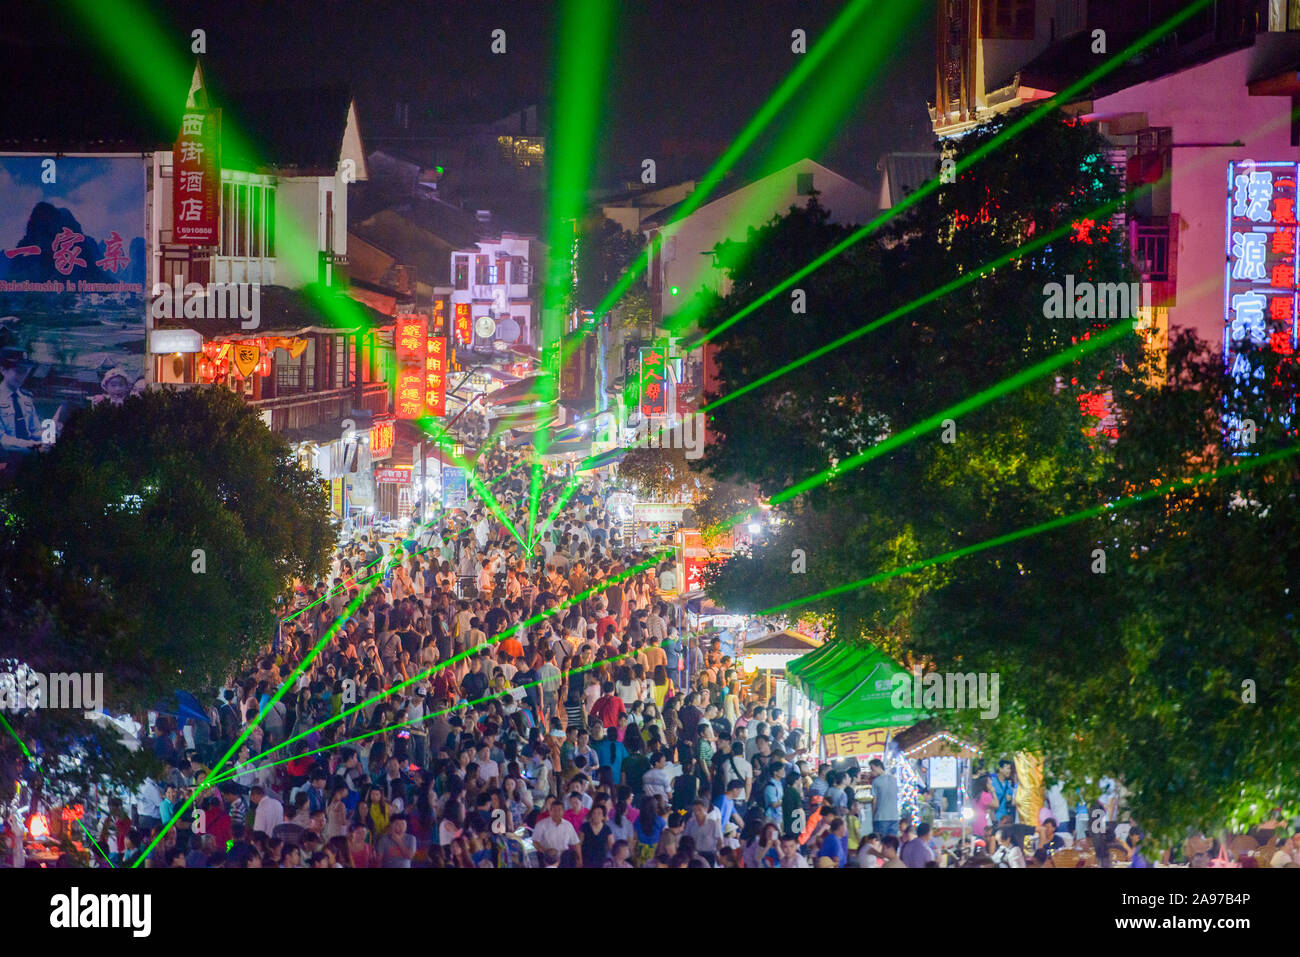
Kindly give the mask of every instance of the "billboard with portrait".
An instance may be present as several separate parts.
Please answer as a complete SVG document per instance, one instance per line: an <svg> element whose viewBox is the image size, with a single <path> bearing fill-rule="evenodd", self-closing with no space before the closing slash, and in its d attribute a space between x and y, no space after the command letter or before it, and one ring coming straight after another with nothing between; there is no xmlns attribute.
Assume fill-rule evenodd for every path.
<svg viewBox="0 0 1300 957"><path fill-rule="evenodd" d="M144 386L146 352L146 161L141 157L56 157L0 155L0 377L0 436L7 452L26 448L43 436L48 439L70 409L101 401L120 402ZM33 421L42 424L42 436L30 436Z"/></svg>

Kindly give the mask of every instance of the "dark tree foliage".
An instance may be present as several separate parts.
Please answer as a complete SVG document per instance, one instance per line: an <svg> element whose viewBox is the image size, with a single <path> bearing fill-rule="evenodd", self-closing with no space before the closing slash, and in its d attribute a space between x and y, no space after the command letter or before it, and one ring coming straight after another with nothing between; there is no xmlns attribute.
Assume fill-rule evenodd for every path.
<svg viewBox="0 0 1300 957"><path fill-rule="evenodd" d="M577 280L573 293L575 309L594 310L604 299L642 251L643 245L641 239L611 220L601 217L597 222L586 224L577 237Z"/></svg>
<svg viewBox="0 0 1300 957"><path fill-rule="evenodd" d="M1300 663L1294 617L1297 456L794 608L831 619L840 634L873 642L900 659L950 671L1000 674L1000 714L986 721L973 710L945 712L947 725L985 740L991 754L1023 748L1044 754L1049 776L1075 786L1108 774L1125 782L1134 818L1165 839L1183 827L1238 823L1280 805L1296 810L1300 785L1288 772L1300 726ZM711 474L755 482L769 497L1125 319L1047 317L1044 286L1050 283L1126 283L1134 279L1122 239L1091 211L1119 195L1101 140L1089 127L1049 116L913 206L880 234L853 247L798 283L807 294L808 316L791 314L789 295L775 297L718 338L723 395L1063 225L1077 224L1065 238L959 288L716 410L711 426L725 437L705 452ZM788 502L767 543L706 573L713 596L729 608L760 611L1132 495L1155 485L1239 462L1221 441L1225 378L1221 359L1187 337L1174 341L1165 378L1154 374L1133 335L954 418L955 430L935 429ZM734 273L734 291L703 319L713 329L844 234L813 204L758 231ZM1255 453L1297 440L1278 424L1295 393L1294 370L1284 362L1245 402L1260 430ZM1089 393L1112 392L1119 420L1114 440L1095 433L1096 419L1080 413ZM1019 119L1014 113L966 136L956 148L960 160ZM807 573L793 573L793 550L806 551Z"/></svg>
<svg viewBox="0 0 1300 957"><path fill-rule="evenodd" d="M0 657L19 659L39 673L104 673L105 710L118 714L145 711L182 688L205 699L274 632L277 602L288 596L294 578L313 581L325 572L332 534L327 495L321 482L298 464L285 440L269 431L254 409L227 389L154 390L116 407L107 403L73 414L53 449L27 458L3 498L4 538L0 545ZM91 748L92 733L86 721L41 709L17 714L14 730L33 750L46 755L43 771L56 775L53 757L75 751L74 741ZM85 771L111 773L128 759L102 733ZM7 734L0 741L0 754L11 760L17 745Z"/></svg>

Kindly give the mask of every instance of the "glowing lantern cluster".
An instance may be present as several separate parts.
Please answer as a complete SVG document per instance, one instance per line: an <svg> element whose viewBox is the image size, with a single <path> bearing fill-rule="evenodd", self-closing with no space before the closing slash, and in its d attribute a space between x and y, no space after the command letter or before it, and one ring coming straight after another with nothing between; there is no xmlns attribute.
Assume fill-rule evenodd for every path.
<svg viewBox="0 0 1300 957"><path fill-rule="evenodd" d="M200 381L209 383L233 374L242 380L255 372L260 377L270 376L273 367L272 358L274 350L281 349L287 351L291 359L298 359L309 345L309 340L289 337L262 337L254 339L244 339L232 342L205 342L197 364L197 373Z"/></svg>

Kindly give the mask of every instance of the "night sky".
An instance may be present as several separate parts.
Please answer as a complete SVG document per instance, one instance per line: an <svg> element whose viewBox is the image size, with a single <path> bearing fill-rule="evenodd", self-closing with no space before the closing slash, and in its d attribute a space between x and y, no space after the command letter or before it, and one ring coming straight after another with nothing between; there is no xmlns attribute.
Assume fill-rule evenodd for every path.
<svg viewBox="0 0 1300 957"><path fill-rule="evenodd" d="M180 51L188 52L190 30L200 27L207 31L206 73L228 87L293 87L327 83L345 83L356 95L363 135L389 132L396 102L408 101L413 128L422 117L431 122L497 119L531 103L546 104L551 94L552 54L558 8L557 3L454 0L171 0L152 5ZM807 29L810 47L844 4L818 0L649 0L617 3L617 32L610 58L604 127L595 159L597 181L610 186L639 176L642 157L656 158L660 182L703 174L797 63L789 48L791 29ZM856 111L842 122L837 139L816 159L859 181L875 186L880 155L886 151L926 149L932 144L925 107L933 86L933 0L879 0L917 5L914 30L895 50L874 87L861 93ZM82 42L58 0L48 8L9 10L0 31L5 38L59 37L64 44ZM750 176L771 164L760 142L736 174ZM795 100L777 118L777 125L798 122L800 111L816 105ZM507 30L507 54L494 56L489 49L491 30Z"/></svg>

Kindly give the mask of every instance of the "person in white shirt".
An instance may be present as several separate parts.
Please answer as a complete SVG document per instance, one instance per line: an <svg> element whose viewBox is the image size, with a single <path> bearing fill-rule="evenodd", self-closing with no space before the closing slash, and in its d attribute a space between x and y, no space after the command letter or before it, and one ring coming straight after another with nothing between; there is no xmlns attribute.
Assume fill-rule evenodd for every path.
<svg viewBox="0 0 1300 957"><path fill-rule="evenodd" d="M160 815L163 795L157 783L151 778L146 778L137 796L137 806L139 816L144 824L144 819L148 819L151 826L156 822L161 823Z"/></svg>
<svg viewBox="0 0 1300 957"><path fill-rule="evenodd" d="M780 858L779 863L781 868L792 868L799 869L811 867L807 859L799 853L797 836L784 836L780 842Z"/></svg>
<svg viewBox="0 0 1300 957"><path fill-rule="evenodd" d="M564 806L557 798L551 798L548 809L548 816L539 819L532 832L532 840L540 855L552 850L559 854L571 848L581 855L580 841L576 831L570 822L564 819Z"/></svg>
<svg viewBox="0 0 1300 957"><path fill-rule="evenodd" d="M490 758L490 749L486 744L479 748L477 758L479 779L484 785L488 785L493 779L499 779L500 771L498 763Z"/></svg>
<svg viewBox="0 0 1300 957"><path fill-rule="evenodd" d="M263 788L259 786L255 786L250 793L250 799L256 807L253 830L263 832L269 836L273 834L275 828L284 822L284 811L283 804L277 799L266 794Z"/></svg>
<svg viewBox="0 0 1300 957"><path fill-rule="evenodd" d="M1041 825L1049 816L1059 822L1063 821L1068 822L1071 818L1069 807L1062 790L1061 782L1057 781L1046 793L1044 807L1040 810L1037 823Z"/></svg>
<svg viewBox="0 0 1300 957"><path fill-rule="evenodd" d="M1021 848L1013 843L1011 830L1005 828L997 830L996 837L999 845L992 857L995 866L1001 868L1026 868L1026 862Z"/></svg>
<svg viewBox="0 0 1300 957"><path fill-rule="evenodd" d="M652 767L644 773L642 781L644 794L648 797L661 796L667 800L671 798L672 777L668 773L665 753L659 750L652 758Z"/></svg>

